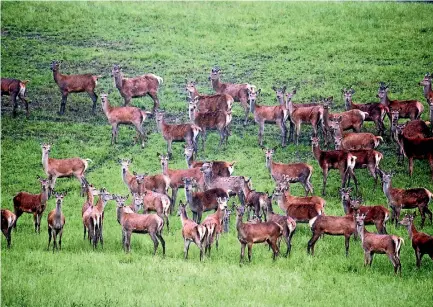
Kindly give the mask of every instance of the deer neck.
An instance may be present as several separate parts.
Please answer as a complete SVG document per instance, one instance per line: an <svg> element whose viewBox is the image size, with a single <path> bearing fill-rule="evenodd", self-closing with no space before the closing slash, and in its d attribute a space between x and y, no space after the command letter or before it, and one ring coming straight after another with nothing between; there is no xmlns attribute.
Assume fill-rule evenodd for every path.
<svg viewBox="0 0 433 307"><path fill-rule="evenodd" d="M389 182L383 183L383 191L388 200L392 199L391 198L391 192L390 194L391 186L391 181Z"/></svg>
<svg viewBox="0 0 433 307"><path fill-rule="evenodd" d="M380 99L380 103L381 103L386 106L389 106L390 102L388 95L387 93L383 98Z"/></svg>
<svg viewBox="0 0 433 307"><path fill-rule="evenodd" d="M431 105L429 108L430 112L430 117L429 115L430 119L430 125L432 128L433 130L433 108Z"/></svg>
<svg viewBox="0 0 433 307"><path fill-rule="evenodd" d="M286 197L283 192L281 195L276 197L276 200L277 204L280 208L282 210L285 212L286 210L285 206L284 206L286 198ZM272 207L271 208L272 210Z"/></svg>
<svg viewBox="0 0 433 307"><path fill-rule="evenodd" d="M279 105L284 106L287 108L287 102L284 101L284 96L282 97L278 97L277 95L277 100L279 104Z"/></svg>
<svg viewBox="0 0 433 307"><path fill-rule="evenodd" d="M291 118L293 111L294 107L293 109L293 103L291 98L289 99L287 99L286 104L286 108L288 111Z"/></svg>
<svg viewBox="0 0 433 307"><path fill-rule="evenodd" d="M123 168L122 166L121 171L121 175L123 180L125 184L129 187L129 185L131 181L133 178L133 177L129 171L128 168Z"/></svg>
<svg viewBox="0 0 433 307"><path fill-rule="evenodd" d="M196 113L194 109L190 109L188 110L189 114L189 118L191 122L194 122L195 120Z"/></svg>
<svg viewBox="0 0 433 307"><path fill-rule="evenodd" d="M109 103L108 100L109 99L105 99L102 104L102 108L105 114L108 115L112 109L112 108Z"/></svg>
<svg viewBox="0 0 433 307"><path fill-rule="evenodd" d="M119 224L122 224L122 220L124 213L123 208L121 207L117 207L116 213L117 217L117 220Z"/></svg>
<svg viewBox="0 0 433 307"><path fill-rule="evenodd" d="M203 173L204 182L207 187L210 187L212 182L212 172L205 172L207 173Z"/></svg>
<svg viewBox="0 0 433 307"><path fill-rule="evenodd" d="M353 214L353 207L352 209L350 200L347 200L343 199L342 202L344 211L346 215L349 214Z"/></svg>
<svg viewBox="0 0 433 307"><path fill-rule="evenodd" d="M62 75L60 74L59 70L53 70L53 78L56 83L58 83L60 80Z"/></svg>
<svg viewBox="0 0 433 307"><path fill-rule="evenodd" d="M236 226L238 233L238 235L240 235L243 227L242 216L241 216L238 214L237 213L236 220Z"/></svg>
<svg viewBox="0 0 433 307"><path fill-rule="evenodd" d="M180 217L181 219L182 227L183 227L188 219L186 212L186 210L182 210L181 213Z"/></svg>
<svg viewBox="0 0 433 307"><path fill-rule="evenodd" d="M40 196L41 202L42 204L46 204L47 201L49 197L49 188L47 187L46 186L45 191L42 187L41 190Z"/></svg>
<svg viewBox="0 0 433 307"><path fill-rule="evenodd" d="M87 203L88 203L92 205L94 204L94 196L90 190L88 188L87 193Z"/></svg>
<svg viewBox="0 0 433 307"><path fill-rule="evenodd" d="M267 168L270 172L272 175L272 163L273 165L272 157L268 158L266 160L266 166Z"/></svg>
<svg viewBox="0 0 433 307"><path fill-rule="evenodd" d="M189 156L191 157L185 156L185 157L188 168L191 168L192 166L192 164L194 161L193 155Z"/></svg>
<svg viewBox="0 0 433 307"><path fill-rule="evenodd" d="M43 152L42 155L42 163L45 173L48 173L49 165L48 161L49 157L49 156L48 152Z"/></svg>
<svg viewBox="0 0 433 307"><path fill-rule="evenodd" d="M250 103L250 112L254 114L256 108L256 104L255 100L251 102Z"/></svg>
<svg viewBox="0 0 433 307"><path fill-rule="evenodd" d="M100 196L96 205L96 209L97 208L99 212L103 212L108 201L102 199L102 197Z"/></svg>
<svg viewBox="0 0 433 307"><path fill-rule="evenodd" d="M423 87L423 90L425 98L428 98L429 97L429 93L432 92L432 83L429 82L428 84Z"/></svg>
<svg viewBox="0 0 433 307"><path fill-rule="evenodd" d="M114 80L115 86L119 89L123 88L122 87L123 74L121 72L114 74Z"/></svg>
<svg viewBox="0 0 433 307"><path fill-rule="evenodd" d="M193 100L198 96L200 95L195 87L194 86L194 91L191 92L189 91L190 98Z"/></svg>
<svg viewBox="0 0 433 307"><path fill-rule="evenodd" d="M356 226L356 230L360 237L362 245L364 242L364 240L366 232L367 232L364 225L361 226L357 225Z"/></svg>
<svg viewBox="0 0 433 307"><path fill-rule="evenodd" d="M60 203L56 203L55 216L57 219L61 217L61 210L62 204Z"/></svg>
<svg viewBox="0 0 433 307"><path fill-rule="evenodd" d="M161 165L162 167L162 174L166 176L169 176L168 171L168 162L167 164L163 164Z"/></svg>
<svg viewBox="0 0 433 307"><path fill-rule="evenodd" d="M352 110L350 109L354 106L353 105L352 99L345 99L345 105L346 111Z"/></svg>
<svg viewBox="0 0 433 307"><path fill-rule="evenodd" d="M325 126L325 127L329 128L329 107L327 108L324 107L323 110L323 123Z"/></svg>
<svg viewBox="0 0 433 307"><path fill-rule="evenodd" d="M220 78L216 79L217 80L212 79L211 81L213 89L218 92L221 88L223 84L221 83Z"/></svg>
<svg viewBox="0 0 433 307"><path fill-rule="evenodd" d="M312 150L313 154L315 157L317 161L319 161L322 150L321 152L320 148L318 144L316 145L312 145Z"/></svg>
<svg viewBox="0 0 433 307"><path fill-rule="evenodd" d="M192 195L192 189L188 189L188 191L185 187L184 191L185 190L186 201L191 205L193 204Z"/></svg>

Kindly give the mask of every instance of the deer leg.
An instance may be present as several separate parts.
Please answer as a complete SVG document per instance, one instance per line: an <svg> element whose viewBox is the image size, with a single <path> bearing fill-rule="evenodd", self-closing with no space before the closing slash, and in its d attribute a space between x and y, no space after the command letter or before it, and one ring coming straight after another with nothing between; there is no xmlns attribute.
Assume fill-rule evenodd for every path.
<svg viewBox="0 0 433 307"><path fill-rule="evenodd" d="M186 239L184 239L184 259L187 259L188 258L188 254L189 248L191 241Z"/></svg>
<svg viewBox="0 0 433 307"><path fill-rule="evenodd" d="M49 226L48 229L48 244L47 249L48 251L50 246L52 234L52 230Z"/></svg>
<svg viewBox="0 0 433 307"><path fill-rule="evenodd" d="M319 239L320 235L321 234L315 234L317 233L313 232L313 236L312 237L309 241L307 247L307 252L309 255L311 250L311 255L314 256L314 247L317 240Z"/></svg>
<svg viewBox="0 0 433 307"><path fill-rule="evenodd" d="M65 111L65 108L67 100L68 93L67 92L63 92L65 93L62 93L62 97L61 104L59 112L59 115L63 115Z"/></svg>
<svg viewBox="0 0 433 307"><path fill-rule="evenodd" d="M427 204L424 208L425 214L426 212L429 217L430 221L431 224L433 224L433 216L432 212L427 206Z"/></svg>
<svg viewBox="0 0 433 307"><path fill-rule="evenodd" d="M260 147L261 146L263 146L263 142L264 126L264 122L260 122L259 125L258 139Z"/></svg>
<svg viewBox="0 0 433 307"><path fill-rule="evenodd" d="M296 145L298 149L299 141L299 137L301 129L301 124L302 123L298 122L295 127L296 128L295 131Z"/></svg>
<svg viewBox="0 0 433 307"><path fill-rule="evenodd" d="M246 244L245 243L241 243L241 252L240 257L240 261L241 263L244 257Z"/></svg>
<svg viewBox="0 0 433 307"><path fill-rule="evenodd" d="M252 254L252 243L248 243L248 258L249 262L251 262Z"/></svg>
<svg viewBox="0 0 433 307"><path fill-rule="evenodd" d="M59 250L61 250L62 236L63 232L63 228L62 228L59 233Z"/></svg>
<svg viewBox="0 0 433 307"><path fill-rule="evenodd" d="M16 117L17 113L17 109L18 105L16 97L17 97L17 93L13 93L9 96L11 97L11 101L13 106L13 110L12 115L14 117Z"/></svg>
<svg viewBox="0 0 433 307"><path fill-rule="evenodd" d="M33 217L34 223L35 233L37 233L37 213L33 213Z"/></svg>
<svg viewBox="0 0 433 307"><path fill-rule="evenodd" d="M172 197L170 206L171 208L171 212L174 212L174 207L175 207L177 195L178 189L177 187L172 187Z"/></svg>
<svg viewBox="0 0 433 307"><path fill-rule="evenodd" d="M394 215L395 221L395 226L397 229L398 225L398 221L400 220L400 214L401 208L400 206L396 206L395 209L395 217Z"/></svg>
<svg viewBox="0 0 433 307"><path fill-rule="evenodd" d="M285 252L285 256L286 258L289 254L291 250L291 238L289 234L288 235L287 230L283 232L283 237L286 243L287 247L286 254Z"/></svg>
<svg viewBox="0 0 433 307"><path fill-rule="evenodd" d="M155 257L156 253L159 243L156 235L155 232L150 232L149 234L154 244L154 250L153 254Z"/></svg>
<svg viewBox="0 0 433 307"><path fill-rule="evenodd" d="M327 180L328 174L328 168L324 168L322 172L323 172L323 183L322 196L325 196L325 192Z"/></svg>
<svg viewBox="0 0 433 307"><path fill-rule="evenodd" d="M421 217L421 223L420 228L423 228L424 226L425 221L426 217L424 207L422 205L418 205L418 207Z"/></svg>
<svg viewBox="0 0 433 307"><path fill-rule="evenodd" d="M52 236L53 234L53 253L58 249L57 244L57 233L56 229L53 229Z"/></svg>
<svg viewBox="0 0 433 307"><path fill-rule="evenodd" d="M127 231L126 234L125 238L126 246L126 252L129 253L130 251L130 241L132 232L131 231Z"/></svg>
<svg viewBox="0 0 433 307"><path fill-rule="evenodd" d="M370 252L369 261L369 265L371 268L373 260L374 256L374 252Z"/></svg>
<svg viewBox="0 0 433 307"><path fill-rule="evenodd" d="M409 174L411 178L413 174L413 157L408 157L409 165Z"/></svg>
<svg viewBox="0 0 433 307"><path fill-rule="evenodd" d="M294 125L292 121L290 121L290 125L289 138L289 142L293 142L293 135L294 129Z"/></svg>
<svg viewBox="0 0 433 307"><path fill-rule="evenodd" d="M415 250L416 261L416 265L419 269L421 265L422 255L418 248L416 249Z"/></svg>
<svg viewBox="0 0 433 307"><path fill-rule="evenodd" d="M155 91L153 91L148 93L151 98L153 99L154 103L153 110L152 108L152 113L155 113L155 110L159 109L159 104L160 106L159 100L157 96L157 92Z"/></svg>
<svg viewBox="0 0 433 307"><path fill-rule="evenodd" d="M207 131L204 127L202 130L202 149L204 153L205 150L205 144Z"/></svg>
<svg viewBox="0 0 433 307"><path fill-rule="evenodd" d="M345 236L345 247L346 257L348 257L349 252L350 238L350 234L349 236Z"/></svg>
<svg viewBox="0 0 433 307"><path fill-rule="evenodd" d="M278 121L277 120L277 124L281 131L281 141L282 147L285 147L286 145L286 128L282 119Z"/></svg>
<svg viewBox="0 0 433 307"><path fill-rule="evenodd" d="M375 222L375 226L379 234L386 234L386 230L384 226L383 221L379 220L378 220L376 221Z"/></svg>
<svg viewBox="0 0 433 307"><path fill-rule="evenodd" d="M145 143L146 137L142 126L140 123L139 125L135 126L136 128L137 134L141 140L141 145L143 149L145 145Z"/></svg>
<svg viewBox="0 0 433 307"><path fill-rule="evenodd" d="M92 110L92 114L95 115L96 111L97 96L94 91L89 91L88 94L89 95L93 102Z"/></svg>
<svg viewBox="0 0 433 307"><path fill-rule="evenodd" d="M54 189L57 177L58 176L52 175L53 176L49 177L50 183L49 191L49 195L50 197Z"/></svg>

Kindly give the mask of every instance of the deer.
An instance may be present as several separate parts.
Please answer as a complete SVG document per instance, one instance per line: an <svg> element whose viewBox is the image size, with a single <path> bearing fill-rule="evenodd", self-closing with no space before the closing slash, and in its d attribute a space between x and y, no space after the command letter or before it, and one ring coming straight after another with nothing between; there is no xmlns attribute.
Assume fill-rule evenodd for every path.
<svg viewBox="0 0 433 307"><path fill-rule="evenodd" d="M257 88L255 86L247 83L242 84L224 83L220 81L220 75L222 71L219 67L213 67L210 74L209 79L211 82L213 88L217 94L228 94L233 98L235 102L239 102L243 108L245 112L244 127L248 121L249 108L248 103L248 91L253 91Z"/></svg>
<svg viewBox="0 0 433 307"><path fill-rule="evenodd" d="M287 117L287 111L284 105L270 106L260 105L256 104L256 100L262 89L257 90L259 91L254 91L248 90L248 99L250 107L250 111L254 116L254 121L259 125L258 140L260 146L263 146L263 139L264 127L265 123L276 124L281 131L281 146L286 147L287 128L285 124L285 120Z"/></svg>
<svg viewBox="0 0 433 307"><path fill-rule="evenodd" d="M112 127L111 145L117 143L118 130L118 126L122 124L134 126L137 133L136 139L141 140L141 145L143 149L144 147L146 137L145 133L143 129L143 124L147 117L153 113L146 111L136 107L127 106L115 107L111 106L108 100L108 95L104 93L101 95L102 107L103 111Z"/></svg>
<svg viewBox="0 0 433 307"><path fill-rule="evenodd" d="M341 181L341 187L345 187L348 180L348 176L352 177L354 180L356 188L356 192L358 194L357 181L356 177L353 171L356 161L357 157L353 155L349 152L342 150L322 151L319 146L319 139L312 137L312 149L313 155L317 161L322 170L323 176L323 185L322 196L326 195L325 194L326 185L329 169L338 169L340 173Z"/></svg>
<svg viewBox="0 0 433 307"><path fill-rule="evenodd" d="M195 243L200 250L200 261L204 260L203 259L203 249L204 241L207 235L207 229L205 226L197 224L196 222L188 218L186 211L186 204L184 204L180 200L178 211L178 217L179 215L181 220L182 226L182 234L184 241L184 258L187 259L188 257L188 253L191 242Z"/></svg>
<svg viewBox="0 0 433 307"><path fill-rule="evenodd" d="M11 235L12 229L15 223L16 217L14 213L7 209L1 209L1 230L7 241L7 248L10 248L11 244Z"/></svg>
<svg viewBox="0 0 433 307"><path fill-rule="evenodd" d="M61 250L61 246L62 240L63 230L65 223L65 217L62 211L62 205L64 197L67 195L67 191L63 193L55 193L56 203L56 208L49 212L47 219L48 225L48 244L47 251L50 247L51 239L53 239L53 254L55 250ZM57 247L57 234L59 237L59 242Z"/></svg>
<svg viewBox="0 0 433 307"><path fill-rule="evenodd" d="M219 188L215 188L207 190L203 192L193 192L193 188L196 183L195 179L191 177L183 177L182 179L184 184L186 200L193 214L193 219L196 223L200 224L203 212L206 212L212 210L217 210L218 206L217 198L229 198L228 192L226 190Z"/></svg>
<svg viewBox="0 0 433 307"><path fill-rule="evenodd" d="M220 234L222 233L223 229L222 229L224 213L227 208L227 204L228 198L226 197L222 198L217 196L217 209L215 213L209 215L205 218L201 224L203 226L206 228L207 235L205 239L205 255L207 251L209 257L210 257L212 244L215 240L216 248L218 252L218 245Z"/></svg>
<svg viewBox="0 0 433 307"><path fill-rule="evenodd" d="M142 97L148 95L153 99L154 103L152 113L154 113L159 107L158 91L160 86L163 82L163 78L151 73L146 74L131 78L125 78L122 72L122 68L118 65L113 65L112 71L112 75L116 87L119 91L120 95L123 97L125 106L129 105L132 98Z"/></svg>
<svg viewBox="0 0 433 307"><path fill-rule="evenodd" d="M366 225L375 225L376 228L379 234L387 234L386 227L386 223L389 219L390 213L388 209L384 207L379 205L369 206L361 206L361 199L353 199L349 196L352 190L351 188L341 188L340 191L344 213L347 215L356 215L356 213L363 214L367 215L364 221Z"/></svg>
<svg viewBox="0 0 433 307"><path fill-rule="evenodd" d="M305 192L305 196L308 196L308 192L309 193L313 194L313 187L310 180L313 172L313 168L311 165L304 163L289 163L289 164L274 162L273 158L276 148L271 149L267 148L261 148L265 153L266 166L270 173L272 179L277 182L282 180L284 175L294 178L293 182L297 182L301 183L304 188Z"/></svg>
<svg viewBox="0 0 433 307"><path fill-rule="evenodd" d="M85 172L88 167L88 163L92 160L77 157L64 159L60 159L50 158L49 155L52 145L47 143L41 144L42 152L42 163L45 174L47 175L50 182L49 192L51 193L54 189L57 178L60 178L74 176L78 179L81 185L83 184L83 180L85 177ZM83 194L83 190L81 190L81 194Z"/></svg>
<svg viewBox="0 0 433 307"><path fill-rule="evenodd" d="M12 116L16 118L18 105L17 100L17 96L25 106L26 112L26 116L28 119L30 115L29 108L29 103L31 102L26 99L26 86L29 80L22 80L10 78L1 78L1 95L10 95L10 101L13 105L13 109Z"/></svg>
<svg viewBox="0 0 433 307"><path fill-rule="evenodd" d="M243 260L245 252L245 247L248 246L248 259L251 263L252 253L252 247L254 243L261 243L265 242L269 244L273 251L273 261L278 256L279 250L277 242L279 238L283 232L283 228L278 224L272 221L270 221L259 223L243 223L242 220L245 210L244 206L239 207L235 207L237 216L236 217L236 226L238 234L238 239L241 245L240 263Z"/></svg>
<svg viewBox="0 0 433 307"><path fill-rule="evenodd" d="M385 128L383 121L385 116L389 111L388 107L384 106L383 104L377 103L372 103L356 104L352 101L352 97L355 92L353 88L348 89L344 88L342 91L343 97L345 102L345 106L347 111L351 110L359 110L367 113L365 117L364 121L372 121L374 122L379 135L383 136Z"/></svg>
<svg viewBox="0 0 433 307"><path fill-rule="evenodd" d="M366 216L365 214L357 214L355 218L356 224L357 232L360 236L361 240L361 245L364 251L364 265L368 265L371 267L373 259L374 253L381 254L387 254L392 263L394 267L394 273L397 274L399 270L401 276L401 271L400 252L401 246L404 242L403 238L395 235L382 234L378 234L372 233L366 230L364 225L364 221Z"/></svg>
<svg viewBox="0 0 433 307"><path fill-rule="evenodd" d="M199 133L203 130L198 126L194 124L167 124L164 119L164 112L156 112L155 118L157 126L159 131L162 135L167 144L167 151L170 158L172 158L172 142L187 142L185 143L194 147L195 152L197 152L197 143L196 139Z"/></svg>
<svg viewBox="0 0 433 307"><path fill-rule="evenodd" d="M245 198L245 204L247 211L247 221L251 220L250 219L250 214L252 209L255 216L261 218L260 211L261 211L265 221L267 221L267 206L271 201L272 196L268 196L268 192L259 192L252 189L251 182L251 178L247 179L249 180L245 180L243 191Z"/></svg>
<svg viewBox="0 0 433 307"><path fill-rule="evenodd" d="M162 218L156 214L143 214L133 213L130 208L125 205L121 197L116 197L117 207L116 211L117 213L117 220L122 228L122 243L124 251L128 254L131 250L130 245L131 234L134 233L149 234L154 244L154 250L153 255L155 256L159 243L161 243L163 251L163 256L165 256L165 241L162 236L164 222Z"/></svg>
<svg viewBox="0 0 433 307"><path fill-rule="evenodd" d="M58 61L52 61L51 65L51 69L53 72L53 77L55 82L58 86L62 95L62 99L60 108L59 115L63 115L65 111L68 96L70 93L87 92L93 102L92 111L93 116L96 112L96 105L98 97L95 92L95 88L97 84L98 79L102 77L102 75L85 74L71 75L64 75L60 73L60 65Z"/></svg>
<svg viewBox="0 0 433 307"><path fill-rule="evenodd" d="M370 149L374 149L378 147L383 140L382 136L376 136L371 133L347 133L343 135L339 127L339 118L335 122L330 121L330 126L334 133L334 141L340 138L341 149L346 150L355 150Z"/></svg>
<svg viewBox="0 0 433 307"><path fill-rule="evenodd" d="M38 194L31 194L27 192L20 192L13 197L14 213L16 216L13 227L16 231L17 222L20 216L24 213L29 213L33 214L34 224L35 228L35 232L40 233L40 228L41 218L47 206L47 201L49 197L49 180L42 178L38 176L37 178L41 185L41 192Z"/></svg>
<svg viewBox="0 0 433 307"><path fill-rule="evenodd" d="M224 233L228 233L229 231L230 221L230 217L232 213L232 211L228 209L226 209L225 212L223 219L223 227Z"/></svg>
<svg viewBox="0 0 433 307"><path fill-rule="evenodd" d="M90 234L90 238L92 241L93 249L97 248L98 241L103 248L103 229L104 211L107 204L109 200L115 200L115 195L111 194L103 187L99 192L99 197L97 202L95 206L93 206L89 215L89 225L87 225Z"/></svg>
<svg viewBox="0 0 433 307"><path fill-rule="evenodd" d="M392 188L392 181L393 173L388 173L378 168L377 170L383 184L383 191L388 201L388 205L392 208L391 222L395 222L396 228L399 222L401 209L409 209L418 208L421 215L421 228L423 228L426 217L425 214L429 215L431 224L433 224L432 213L428 207L429 202L433 199L433 195L432 192L425 188L412 188L408 189Z"/></svg>
<svg viewBox="0 0 433 307"><path fill-rule="evenodd" d="M230 111L234 102L233 97L227 94L203 95L199 94L196 88L196 82L191 81L187 83L185 90L187 91L189 101L194 100L198 97L198 111L201 112L217 111L219 110L226 111Z"/></svg>
<svg viewBox="0 0 433 307"><path fill-rule="evenodd" d="M94 231L87 227L91 227L90 222L90 214L92 211L94 204L94 197L99 195L99 190L94 186L85 181L84 186L86 193L86 200L84 203L82 207L82 214L83 228L84 232L83 239L86 239L86 233L87 231L89 241L91 241L91 233Z"/></svg>
<svg viewBox="0 0 433 307"><path fill-rule="evenodd" d="M414 224L414 219L416 216L416 212L413 212L413 214L406 214L405 216L399 223L407 228L410 240L412 241L412 246L415 252L416 260L416 267L420 268L423 255L428 254L433 261L433 236L427 234L422 232L418 232Z"/></svg>
<svg viewBox="0 0 433 307"><path fill-rule="evenodd" d="M428 104L431 105L430 101L433 99L432 80L432 76L430 73L426 73L422 81L419 82L419 86L423 86L423 92L424 96L426 99Z"/></svg>

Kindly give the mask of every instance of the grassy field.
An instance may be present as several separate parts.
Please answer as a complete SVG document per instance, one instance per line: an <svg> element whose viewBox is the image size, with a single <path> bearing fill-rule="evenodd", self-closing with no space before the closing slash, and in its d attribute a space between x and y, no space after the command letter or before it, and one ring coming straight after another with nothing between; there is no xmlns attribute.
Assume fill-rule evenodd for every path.
<svg viewBox="0 0 433 307"><path fill-rule="evenodd" d="M92 159L87 175L89 182L115 193L127 194L116 159L135 157L131 169L153 174L161 172L156 152L165 152L165 144L152 119L144 125L149 138L144 150L132 144L133 129L120 127L119 144L110 147L111 130L100 107L95 117L90 114L91 102L86 93L69 95L65 116L56 115L62 98L49 68L52 60L61 60L61 72L68 74L90 72L104 75L97 87L97 93L108 92L111 103L119 105L123 102L110 76L112 64L120 64L127 77L150 72L165 78L160 93L161 106L170 116L170 121L186 121L185 79L197 80L199 92L212 93L208 78L211 67L218 65L223 69L223 81L252 83L263 90L259 103L276 104L272 86L296 87L298 92L293 101L307 101L320 96L334 95L335 110L343 110L342 87L354 86L356 102L375 101L379 81L389 82L391 98L411 98L425 101L418 83L433 66L432 6L427 4L389 3L283 3L279 2L145 3L73 3L3 2L1 9L1 76L28 79L28 96L32 101L30 118L26 120L22 111L17 118L11 118L11 109L2 99L1 122L1 207L12 209L12 198L19 191L40 192L36 175L42 175L40 142L52 142L51 157L80 157ZM292 253L289 258L280 257L274 263L265 245L253 246L253 262L239 265L240 248L233 217L229 233L222 236L219 250L200 263L197 248L191 245L189 261L183 260L183 243L178 216L170 216L170 232L164 231L168 254L163 258L160 250L152 257L153 245L148 236L132 235L131 254L125 254L121 247L121 230L116 220L114 202L107 204L104 231L105 247L95 251L82 237L81 207L84 201L79 195L79 185L75 179L58 179L56 189L68 192L63 208L66 219L62 252L58 253L47 252L47 213L43 216L40 235L34 234L32 216L23 214L18 224L18 231L12 234L12 248L7 250L3 235L1 241L1 306L9 306L206 305L280 305L333 306L338 305L433 306L433 262L426 256L419 271L415 265L415 257L406 230L388 225L388 232L402 236L406 242L402 249L402 278L394 276L391 264L386 256L377 255L371 269L364 268L360 242L351 240L350 256L344 257L344 238L327 236L316 243L316 256L307 257L306 248L311 233L307 225L300 223L294 237ZM243 110L236 104L228 149L217 151L218 137L216 133L209 133L206 153L198 152L202 159L236 160L235 175L252 176L253 186L260 191L272 191L274 185L265 166L264 154L257 144L257 125L241 126ZM386 155L381 168L396 171L393 186L433 188L427 161L415 161L414 178L407 177L407 165L396 165L395 145L388 142L378 148ZM299 157L314 166L313 184L317 194L321 189L322 173L311 153L309 138L311 129L303 127ZM343 215L339 194L339 176L332 170L328 181L327 214ZM374 190L373 179L360 169L361 192L367 204L387 204L381 188ZM181 144L175 144L169 168L186 168ZM276 150L275 161L296 162L295 146ZM280 138L276 126L265 126L265 146L278 146ZM150 109L153 103L150 98L133 99L134 105ZM292 190L295 195L303 195L303 189L295 184ZM423 231L433 234L433 226L428 223ZM54 200L50 198L47 211L54 208ZM376 131L369 122L365 130ZM178 195L185 200L182 189Z"/></svg>

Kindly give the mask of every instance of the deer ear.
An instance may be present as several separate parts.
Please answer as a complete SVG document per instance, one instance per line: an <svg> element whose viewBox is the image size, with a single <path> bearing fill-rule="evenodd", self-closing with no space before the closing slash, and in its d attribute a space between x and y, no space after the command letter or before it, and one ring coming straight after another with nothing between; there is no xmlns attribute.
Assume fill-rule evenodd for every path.
<svg viewBox="0 0 433 307"><path fill-rule="evenodd" d="M272 90L277 91L277 88L274 86L272 86Z"/></svg>
<svg viewBox="0 0 433 307"><path fill-rule="evenodd" d="M133 162L133 158L132 157L129 161L131 164Z"/></svg>
<svg viewBox="0 0 433 307"><path fill-rule="evenodd" d="M286 86L283 86L282 91L285 92L286 92Z"/></svg>
<svg viewBox="0 0 433 307"><path fill-rule="evenodd" d="M135 176L138 175L136 171L133 171L133 175Z"/></svg>

